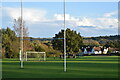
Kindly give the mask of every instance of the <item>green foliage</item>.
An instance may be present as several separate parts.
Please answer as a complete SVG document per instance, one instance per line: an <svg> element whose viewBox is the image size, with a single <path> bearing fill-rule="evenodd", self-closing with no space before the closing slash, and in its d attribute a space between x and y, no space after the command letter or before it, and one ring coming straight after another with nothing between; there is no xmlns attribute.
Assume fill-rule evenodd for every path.
<svg viewBox="0 0 120 80"><path fill-rule="evenodd" d="M19 44L18 40L14 31L13 31L9 28L5 29L2 29L2 46L5 50L5 57L9 58L18 57L19 48Z"/></svg>
<svg viewBox="0 0 120 80"><path fill-rule="evenodd" d="M116 40L114 41L107 41L104 46L109 47L116 48L120 48L120 44L119 46L120 40Z"/></svg>
<svg viewBox="0 0 120 80"><path fill-rule="evenodd" d="M75 31L68 29L66 29L66 44L67 52L70 53L75 53L79 52L79 48L83 45L83 40L80 34L81 33L78 33ZM52 42L53 48L57 50L60 50L61 52L65 51L63 50L64 46L64 40L62 39L54 39ZM64 30L62 30L57 34L56 34L54 38L64 38Z"/></svg>
<svg viewBox="0 0 120 80"><path fill-rule="evenodd" d="M107 54L111 54L112 52L112 50L108 50Z"/></svg>
<svg viewBox="0 0 120 80"><path fill-rule="evenodd" d="M97 43L95 44L99 44L101 46L105 46L109 47L118 48L120 47L119 43L120 43L119 37L120 37L119 35L116 35L112 36L104 36L94 37L84 38L84 41L87 41L93 40L96 41L91 43L99 42ZM85 43L86 43L87 42L85 42Z"/></svg>
<svg viewBox="0 0 120 80"><path fill-rule="evenodd" d="M60 51L54 50L52 46L44 44L44 41L34 40L36 41L32 41L31 44L32 48L33 46L33 51L46 52L47 53L47 57L48 55L49 57L54 55L57 56L58 56L62 53ZM46 41L45 42L46 44Z"/></svg>
<svg viewBox="0 0 120 80"><path fill-rule="evenodd" d="M36 40L38 41L33 41L32 47L33 45L34 50L39 52L46 51L41 47L40 42L41 41Z"/></svg>
<svg viewBox="0 0 120 80"><path fill-rule="evenodd" d="M109 47L118 48L120 47L119 42L120 44L120 39L119 41L118 36L109 36L101 37L103 36L98 37L84 38L84 41L80 34L75 31L68 29L66 29L66 40L67 46L66 44L67 53L76 53L80 52L80 47L85 46L102 46ZM63 53L60 53L64 51L63 47L64 49L64 43L63 39L53 39L55 40L50 41L52 40L45 40L41 41L37 40L31 41L24 41L24 51L33 51L46 52L47 54L47 56L58 56ZM20 44L18 39L19 39L16 35L15 31L14 31L9 28L5 29L2 29L2 31L0 29L0 33L2 32L2 34L0 34L1 37L2 36L2 42L0 42L0 45L2 45L2 50L0 52L2 51L2 53L3 57L10 58L15 58L19 56L19 50ZM52 38L64 38L64 30L62 30L57 34L54 35L56 36ZM25 37L29 39L31 37ZM111 52L110 50L109 53ZM0 40L1 38L0 36Z"/></svg>
<svg viewBox="0 0 120 80"><path fill-rule="evenodd" d="M120 35L112 35L114 36L111 35L109 36L104 36L94 37L90 37L91 39L96 40L104 39L109 40L118 40L118 39L120 36ZM88 39L88 38L87 37L87 39Z"/></svg>

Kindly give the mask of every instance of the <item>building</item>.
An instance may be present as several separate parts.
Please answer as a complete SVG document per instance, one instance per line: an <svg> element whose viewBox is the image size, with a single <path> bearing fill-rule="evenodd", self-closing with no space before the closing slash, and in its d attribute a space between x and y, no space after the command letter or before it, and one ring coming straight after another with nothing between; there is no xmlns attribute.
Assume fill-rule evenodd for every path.
<svg viewBox="0 0 120 80"><path fill-rule="evenodd" d="M120 48L109 48L110 53L120 53Z"/></svg>
<svg viewBox="0 0 120 80"><path fill-rule="evenodd" d="M81 51L82 49L82 54L88 55L95 54L107 54L108 50L108 48L103 47L105 48L99 47L91 47L87 46L89 47L82 47Z"/></svg>

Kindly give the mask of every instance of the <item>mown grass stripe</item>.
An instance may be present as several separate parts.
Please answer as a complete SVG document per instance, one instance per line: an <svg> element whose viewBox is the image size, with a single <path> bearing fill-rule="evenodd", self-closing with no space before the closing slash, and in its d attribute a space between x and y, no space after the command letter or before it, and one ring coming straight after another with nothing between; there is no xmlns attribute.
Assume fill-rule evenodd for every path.
<svg viewBox="0 0 120 80"><path fill-rule="evenodd" d="M120 63L120 62L116 61L112 62L114 61L66 61L69 63ZM55 63L53 62L57 63L55 62L60 63L64 61L24 61L25 63L30 62L40 62L45 63L43 62L48 62ZM10 63L8 62L12 63L17 62L21 62L19 61L3 61L1 62Z"/></svg>

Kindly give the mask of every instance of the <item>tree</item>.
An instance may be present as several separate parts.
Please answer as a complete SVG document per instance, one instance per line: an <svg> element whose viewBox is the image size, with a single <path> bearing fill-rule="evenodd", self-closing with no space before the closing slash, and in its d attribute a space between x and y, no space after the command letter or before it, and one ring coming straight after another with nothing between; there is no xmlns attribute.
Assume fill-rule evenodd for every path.
<svg viewBox="0 0 120 80"><path fill-rule="evenodd" d="M0 27L0 60L2 57L2 29Z"/></svg>
<svg viewBox="0 0 120 80"><path fill-rule="evenodd" d="M83 45L83 39L80 34L81 33L77 33L76 31L68 29L66 29L66 49L67 53L75 53L79 52L80 47ZM63 49L64 47L63 43L64 45L64 40L62 39L53 39L56 38L64 38L64 30L61 30L57 35L56 33L54 38L53 36L52 44L54 49L59 50L62 52L65 50Z"/></svg>
<svg viewBox="0 0 120 80"><path fill-rule="evenodd" d="M32 45L35 51L44 52L45 51L41 46L41 44L39 40L37 40L33 42L33 45Z"/></svg>
<svg viewBox="0 0 120 80"><path fill-rule="evenodd" d="M5 54L4 54L6 58L9 58L18 57L19 45L18 39L14 31L13 31L9 28L5 29L2 29L2 47L5 51Z"/></svg>
<svg viewBox="0 0 120 80"><path fill-rule="evenodd" d="M21 33L21 26L22 24L23 30L23 37L27 37L29 33L28 31L28 27L25 26L25 21L22 21L23 25L22 23L21 25L21 18L17 18L19 19L14 19L14 26L13 27L18 37L20 37Z"/></svg>

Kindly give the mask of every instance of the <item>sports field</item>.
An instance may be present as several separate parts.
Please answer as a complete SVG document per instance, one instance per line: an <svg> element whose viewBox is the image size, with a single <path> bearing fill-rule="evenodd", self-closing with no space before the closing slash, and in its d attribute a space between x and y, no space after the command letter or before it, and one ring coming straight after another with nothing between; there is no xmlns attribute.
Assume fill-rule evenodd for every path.
<svg viewBox="0 0 120 80"><path fill-rule="evenodd" d="M72 59L67 59L67 72L64 72L63 69L63 60L62 60L58 58L55 59L51 58L47 58L47 61L30 61L24 62L24 69L20 69L20 64L19 59L3 59L3 73L3 78L117 78L118 76L118 56L84 56L75 59L71 58Z"/></svg>

